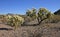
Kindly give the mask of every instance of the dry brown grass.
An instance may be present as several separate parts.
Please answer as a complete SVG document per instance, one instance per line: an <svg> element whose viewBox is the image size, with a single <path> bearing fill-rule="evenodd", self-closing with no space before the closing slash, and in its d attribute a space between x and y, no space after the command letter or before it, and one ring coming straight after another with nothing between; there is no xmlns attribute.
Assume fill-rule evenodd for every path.
<svg viewBox="0 0 60 37"><path fill-rule="evenodd" d="M60 15L55 15L54 14L53 19L58 20L60 20Z"/></svg>
<svg viewBox="0 0 60 37"><path fill-rule="evenodd" d="M43 21L45 22L49 23L47 22L52 23L56 23L60 22L60 15L53 15L52 17L45 20Z"/></svg>

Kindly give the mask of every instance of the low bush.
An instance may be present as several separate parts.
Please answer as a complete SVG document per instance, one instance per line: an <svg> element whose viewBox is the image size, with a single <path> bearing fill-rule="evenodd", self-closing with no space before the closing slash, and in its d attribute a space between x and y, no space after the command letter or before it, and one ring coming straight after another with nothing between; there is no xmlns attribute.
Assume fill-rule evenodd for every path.
<svg viewBox="0 0 60 37"><path fill-rule="evenodd" d="M10 15L6 15L5 18L6 21L4 21L8 24L7 25L13 26L11 27L15 27L15 30L19 25L20 27L22 23L23 25L24 20L25 19L17 15L12 15L14 16Z"/></svg>

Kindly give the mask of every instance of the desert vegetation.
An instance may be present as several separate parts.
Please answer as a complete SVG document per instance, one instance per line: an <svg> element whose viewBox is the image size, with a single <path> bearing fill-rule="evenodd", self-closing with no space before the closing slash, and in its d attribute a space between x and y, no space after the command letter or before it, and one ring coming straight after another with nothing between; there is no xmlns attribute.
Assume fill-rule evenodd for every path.
<svg viewBox="0 0 60 37"><path fill-rule="evenodd" d="M31 10L27 10L25 15L19 15L19 14L5 14L5 15L0 15L0 21L2 25L6 25L7 27L11 27L12 29L11 30L12 30L11 32L13 33L10 33L10 30L5 28L6 30L9 30L6 34L8 34L8 32L10 33L9 36L12 34L12 36L11 37L49 37L50 36L51 37L51 35L54 37L52 34L56 33L58 37L57 31L59 30L60 31L60 25L59 25L60 23L59 22L60 22L60 15L56 15L57 14L51 13L52 12L45 8L39 8L38 10L34 8L32 8ZM4 28L1 29L2 31ZM46 35L49 35L49 36L46 36ZM38 22L37 24L36 22ZM31 24L30 26L29 24ZM50 33L51 35L49 35ZM25 24L25 23L27 23ZM51 31L51 30L53 30ZM49 32L51 32L49 33ZM60 34L59 32L58 32ZM13 35L13 34L15 34ZM31 23L32 23L32 24ZM34 24L35 23L35 24ZM28 25L27 24L28 24ZM6 32L6 31L5 31ZM54 31L55 31L55 32ZM54 32L54 33L53 32ZM4 34L5 35L5 34Z"/></svg>
<svg viewBox="0 0 60 37"><path fill-rule="evenodd" d="M10 26L15 27L15 30L19 25L19 27L25 23L27 19L29 23L30 22L33 21L37 19L38 23L37 25L41 25L39 24L43 22L42 21L46 22L47 20L47 24L49 20L51 22L49 23L54 22L59 22L60 21L59 17L60 17L59 15L54 15L56 14L51 13L51 11L50 11L45 8L39 8L38 10L34 8L30 9L32 10L27 10L25 15L12 14L0 15L0 17L2 20L1 19L2 23L5 23ZM32 25L33 27L33 24Z"/></svg>

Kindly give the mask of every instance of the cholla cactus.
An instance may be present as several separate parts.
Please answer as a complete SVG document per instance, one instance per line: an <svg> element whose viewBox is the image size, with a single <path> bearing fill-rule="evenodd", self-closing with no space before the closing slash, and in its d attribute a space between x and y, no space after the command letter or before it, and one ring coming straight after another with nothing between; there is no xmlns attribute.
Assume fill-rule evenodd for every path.
<svg viewBox="0 0 60 37"><path fill-rule="evenodd" d="M51 12L44 8L40 8L38 12L38 20L39 24L44 20L51 17L52 13L51 15ZM39 22L39 20L40 20L40 21Z"/></svg>
<svg viewBox="0 0 60 37"><path fill-rule="evenodd" d="M37 18L36 12L38 11L34 8L31 10L27 10L26 15L28 16L33 20Z"/></svg>
<svg viewBox="0 0 60 37"><path fill-rule="evenodd" d="M8 16L5 16L7 20L6 20L8 25L15 27L15 31L16 29L19 25L23 24L24 20L25 19L17 15L12 15L14 16L10 15L6 15Z"/></svg>

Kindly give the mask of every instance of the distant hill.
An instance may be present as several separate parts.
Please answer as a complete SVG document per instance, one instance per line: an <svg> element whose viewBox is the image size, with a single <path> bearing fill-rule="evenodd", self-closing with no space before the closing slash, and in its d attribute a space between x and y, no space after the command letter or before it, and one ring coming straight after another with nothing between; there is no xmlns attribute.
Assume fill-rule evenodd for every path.
<svg viewBox="0 0 60 37"><path fill-rule="evenodd" d="M54 14L59 15L60 15L60 9L55 12L54 13Z"/></svg>

